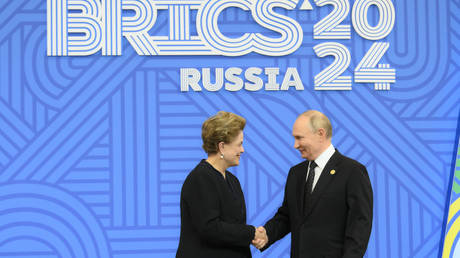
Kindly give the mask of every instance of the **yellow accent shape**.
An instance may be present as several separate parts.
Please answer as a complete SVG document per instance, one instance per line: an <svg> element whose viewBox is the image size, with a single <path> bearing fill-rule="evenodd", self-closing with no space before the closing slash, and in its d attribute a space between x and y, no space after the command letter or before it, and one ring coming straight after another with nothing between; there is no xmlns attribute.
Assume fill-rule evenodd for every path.
<svg viewBox="0 0 460 258"><path fill-rule="evenodd" d="M444 244L442 258L449 258L449 256L451 252L452 246L455 239L460 230L460 217L455 220L455 221L449 229L449 230L446 235L444 240ZM449 223L457 212L460 211L460 198L459 198L453 202L450 206L449 208L448 219L447 223Z"/></svg>
<svg viewBox="0 0 460 258"><path fill-rule="evenodd" d="M449 223L452 218L460 209L460 198L459 198L453 202L450 206L449 208L448 219L447 223Z"/></svg>
<svg viewBox="0 0 460 258"><path fill-rule="evenodd" d="M454 222L450 228L448 232L445 237L444 242L444 246L443 251L442 258L449 258L454 241L457 235L460 230L460 217L458 217Z"/></svg>

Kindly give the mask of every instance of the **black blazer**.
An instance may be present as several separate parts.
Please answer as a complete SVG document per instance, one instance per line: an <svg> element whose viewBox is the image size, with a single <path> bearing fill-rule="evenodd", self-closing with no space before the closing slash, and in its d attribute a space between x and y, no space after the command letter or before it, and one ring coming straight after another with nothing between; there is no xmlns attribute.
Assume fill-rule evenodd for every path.
<svg viewBox="0 0 460 258"><path fill-rule="evenodd" d="M264 248L264 250L291 231L291 258L314 258L363 257L367 248L372 226L373 198L372 188L366 168L360 163L342 155L336 150L326 165L311 195L311 202L305 215L303 211L304 195L303 196L308 161L303 162L291 168L286 183L283 203L273 218L266 223L265 227L270 241Z"/></svg>
<svg viewBox="0 0 460 258"><path fill-rule="evenodd" d="M179 244L176 256L178 258L190 258L194 257L199 258L245 258L252 257L249 246L255 234L255 227L246 224L246 210L244 196L238 179L231 172L226 171L226 179L206 161L202 160L191 172L186 179L182 187L180 204L181 210L181 228Z"/></svg>

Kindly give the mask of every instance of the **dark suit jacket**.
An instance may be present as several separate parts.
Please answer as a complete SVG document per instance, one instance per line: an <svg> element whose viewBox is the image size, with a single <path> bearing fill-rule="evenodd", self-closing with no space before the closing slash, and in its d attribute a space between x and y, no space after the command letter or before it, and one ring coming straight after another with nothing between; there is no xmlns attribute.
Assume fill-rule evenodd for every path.
<svg viewBox="0 0 460 258"><path fill-rule="evenodd" d="M326 165L312 193L307 213L303 214L304 190L308 161L303 162L291 168L286 183L283 203L273 218L266 223L265 227L270 241L264 249L291 232L291 258L317 258L328 257L332 258L345 257L363 257L366 251L372 225L373 198L372 189L366 168L360 163L342 155L336 150ZM335 169L334 175L330 172Z"/></svg>
<svg viewBox="0 0 460 258"><path fill-rule="evenodd" d="M190 258L194 257L199 258L243 258L251 257L249 245L254 237L255 231L254 227L246 224L246 211L244 197L239 181L234 175L226 170L226 179L206 161L202 160L187 177L182 187L180 204L181 210L181 229L179 245L176 255L177 258Z"/></svg>

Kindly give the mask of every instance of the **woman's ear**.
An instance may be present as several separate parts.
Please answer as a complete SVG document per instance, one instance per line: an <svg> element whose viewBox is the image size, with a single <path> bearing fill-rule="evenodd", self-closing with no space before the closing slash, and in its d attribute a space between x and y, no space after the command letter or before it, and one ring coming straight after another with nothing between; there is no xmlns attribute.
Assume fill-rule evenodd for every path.
<svg viewBox="0 0 460 258"><path fill-rule="evenodd" d="M219 142L218 145L218 149L219 153L223 153L224 149L224 142Z"/></svg>

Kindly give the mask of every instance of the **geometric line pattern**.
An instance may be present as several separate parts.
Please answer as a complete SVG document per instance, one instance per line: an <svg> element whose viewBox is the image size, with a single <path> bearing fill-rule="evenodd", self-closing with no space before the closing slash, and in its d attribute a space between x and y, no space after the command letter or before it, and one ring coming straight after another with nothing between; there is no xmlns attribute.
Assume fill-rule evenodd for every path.
<svg viewBox="0 0 460 258"><path fill-rule="evenodd" d="M458 144L459 143L460 121L460 116L459 116L457 132L457 137L456 141L457 143L454 154L454 163L451 167L452 171L452 177L449 185L451 188L449 195L448 203L448 207L446 207L447 214L445 216L446 220L444 222L445 224L443 228L443 236L441 248L442 252L442 257L456 257L460 254L460 250L458 247L460 236L459 232L460 230L459 221L460 211L459 213L460 195L460 148Z"/></svg>
<svg viewBox="0 0 460 258"><path fill-rule="evenodd" d="M248 223L257 227L271 218L282 201L288 168L302 160L293 146L291 127L297 115L307 109L319 109L329 116L334 127L333 144L343 153L366 165L374 191L374 222L366 257L437 257L443 219L460 105L460 1L393 1L396 13L394 30L382 41L390 44L381 61L396 70L396 80L388 91L375 91L368 85L354 83L352 92L320 92L314 90L314 77L328 66L333 60L316 56L312 48L324 41L313 39L313 26L332 11L326 7L313 6L313 10L275 10L299 22L303 31L302 45L289 56L271 57L254 54L237 57L209 56L138 56L127 40L122 38L122 56L113 57L103 56L99 53L84 57L46 57L46 1L0 1L0 257L174 257L180 232L180 189L187 174L205 155L201 147L201 125L205 119L222 109L242 115L247 121L241 166L229 168L239 179L245 196ZM215 81L214 68L278 67L280 72L277 76L279 84L289 66L297 69L305 89L297 92L292 86L288 91L251 91L180 92L180 68L211 68L211 83ZM249 11L229 7L219 15L218 26L224 36L236 38L245 33L260 33L274 38L280 35L257 25ZM351 53L351 64L343 74L348 77L374 42L362 39L352 28L352 39L340 41ZM253 257L290 257L290 235L262 253L251 247ZM150 34L167 36L171 25L167 11L161 9ZM190 36L196 35L196 9L190 12ZM368 23L377 24L379 15L376 8L369 8ZM349 14L342 24L352 24Z"/></svg>

